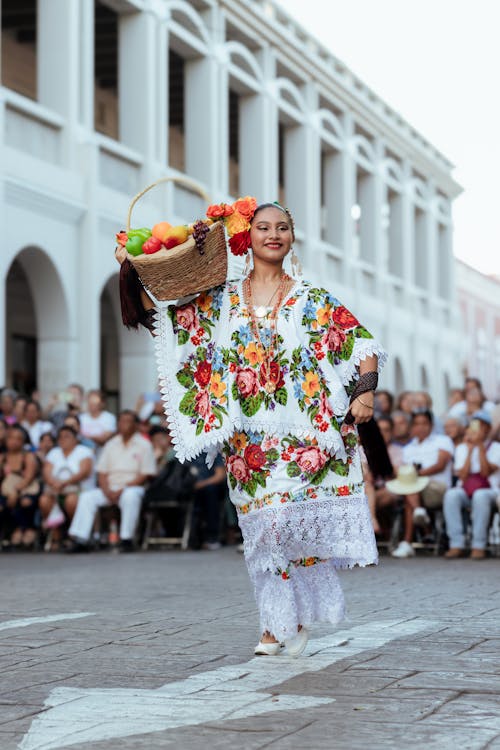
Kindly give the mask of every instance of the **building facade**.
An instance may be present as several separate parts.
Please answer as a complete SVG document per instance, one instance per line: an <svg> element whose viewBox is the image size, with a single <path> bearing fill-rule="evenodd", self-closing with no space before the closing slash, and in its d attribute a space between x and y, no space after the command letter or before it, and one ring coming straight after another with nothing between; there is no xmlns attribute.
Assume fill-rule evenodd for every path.
<svg viewBox="0 0 500 750"><path fill-rule="evenodd" d="M2 0L2 42L0 105L0 213L3 237L0 265L0 382L27 390L36 386L44 398L75 380L90 388L99 384L120 406L132 406L138 393L155 387L155 368L149 334L126 332L119 323L117 268L113 255L114 233L124 227L130 197L160 176L189 176L216 202L251 193L261 200L281 199L293 212L296 223L296 247L309 278L331 289L384 343L391 355L382 383L389 389L424 388L431 391L438 407L444 406L447 388L461 377L463 354L452 247L452 202L459 192L449 161L327 50L270 0ZM150 192L134 209L133 224L149 226L161 220L183 223L201 215L204 204L195 191L173 182Z"/></svg>
<svg viewBox="0 0 500 750"><path fill-rule="evenodd" d="M500 281L498 277L486 276L462 262L457 262L457 281L459 304L462 316L464 336L466 347L464 352L463 369L464 374L481 380L485 394L490 400L500 401Z"/></svg>

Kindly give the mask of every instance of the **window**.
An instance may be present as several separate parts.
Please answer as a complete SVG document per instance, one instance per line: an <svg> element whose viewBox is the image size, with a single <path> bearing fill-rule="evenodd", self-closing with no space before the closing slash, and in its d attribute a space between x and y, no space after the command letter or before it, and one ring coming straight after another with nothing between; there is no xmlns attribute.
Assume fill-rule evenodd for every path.
<svg viewBox="0 0 500 750"><path fill-rule="evenodd" d="M2 78L2 85L34 100L37 98L37 0L1 0L1 38L2 58L1 62Z"/></svg>
<svg viewBox="0 0 500 750"><path fill-rule="evenodd" d="M95 0L94 37L94 83L95 105L94 124L95 130L115 140L119 139L118 99L118 14L112 10L100 0Z"/></svg>
<svg viewBox="0 0 500 750"><path fill-rule="evenodd" d="M240 190L240 164L239 143L240 139L239 135L240 113L240 96L234 91L230 89L229 94L228 115L229 121L228 125L229 141L229 193L233 196L238 197Z"/></svg>
<svg viewBox="0 0 500 750"><path fill-rule="evenodd" d="M185 171L185 61L181 56L170 48L169 53L169 90L168 94L169 104L168 160L171 167L180 171Z"/></svg>

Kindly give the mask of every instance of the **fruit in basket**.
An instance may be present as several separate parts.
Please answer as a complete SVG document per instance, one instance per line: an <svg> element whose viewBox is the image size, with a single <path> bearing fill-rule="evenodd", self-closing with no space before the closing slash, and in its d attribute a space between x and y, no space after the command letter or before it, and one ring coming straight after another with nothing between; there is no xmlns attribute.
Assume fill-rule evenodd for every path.
<svg viewBox="0 0 500 750"><path fill-rule="evenodd" d="M116 238L117 244L123 247L125 246L129 238L128 237L127 233L123 231L120 232L116 234Z"/></svg>
<svg viewBox="0 0 500 750"><path fill-rule="evenodd" d="M171 224L167 222L161 222L152 227L152 236L158 238L163 244L163 238L166 233L172 228Z"/></svg>
<svg viewBox="0 0 500 750"><path fill-rule="evenodd" d="M142 247L145 241L143 237L136 235L137 236L130 237L127 242L125 246L126 249L131 255L136 256L142 254Z"/></svg>
<svg viewBox="0 0 500 750"><path fill-rule="evenodd" d="M136 237L136 236L141 237L144 243L148 238L152 236L152 231L148 228L140 228L138 229L130 229L127 234L129 238Z"/></svg>
<svg viewBox="0 0 500 750"><path fill-rule="evenodd" d="M146 240L146 241L142 246L142 252L147 255L157 253L163 246L162 242L156 237L152 236Z"/></svg>
<svg viewBox="0 0 500 750"><path fill-rule="evenodd" d="M163 236L161 239L161 241L167 249L170 249L185 242L188 238L189 235L187 225L179 225L170 228Z"/></svg>

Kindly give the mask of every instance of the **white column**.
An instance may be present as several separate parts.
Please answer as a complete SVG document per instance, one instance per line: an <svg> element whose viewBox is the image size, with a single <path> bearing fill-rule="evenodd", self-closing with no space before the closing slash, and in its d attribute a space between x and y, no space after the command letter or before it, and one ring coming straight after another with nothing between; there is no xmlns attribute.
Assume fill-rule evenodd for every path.
<svg viewBox="0 0 500 750"><path fill-rule="evenodd" d="M260 93L240 97L240 125L239 129L240 147L240 188L242 193L256 196L258 200L263 201L269 199L274 200L278 191L277 161L278 147L278 127L277 104L270 90Z"/></svg>
<svg viewBox="0 0 500 750"><path fill-rule="evenodd" d="M351 212L356 200L356 166L353 153L352 138L354 134L354 121L351 114L346 112L343 117L343 123L345 136L344 149L336 158L341 175L342 185L341 193L337 196L339 203L339 209L344 217L341 232L342 246L344 257L344 266L343 282L346 286L354 285L355 265L355 260L353 252L353 241L354 225Z"/></svg>
<svg viewBox="0 0 500 750"><path fill-rule="evenodd" d="M373 234L372 256L376 271L375 283L376 291L376 295L380 298L385 291L385 281L388 269L388 260L387 255L384 250L383 242L382 211L386 189L381 172L384 155L384 145L379 137L374 142L375 160L372 188L372 218L371 218Z"/></svg>
<svg viewBox="0 0 500 750"><path fill-rule="evenodd" d="M402 276L407 293L413 285L415 281L414 276L414 256L415 252L414 229L414 207L412 198L411 177L411 167L408 161L403 163L403 186L401 196L402 207L401 208L401 246L400 251L402 254Z"/></svg>
<svg viewBox="0 0 500 750"><path fill-rule="evenodd" d="M67 121L64 141L65 163L72 162L75 157L75 132L78 120L79 104L79 65L80 33L79 22L80 14L79 0L38 0L37 45L37 79L38 99L40 103L64 116Z"/></svg>
<svg viewBox="0 0 500 750"><path fill-rule="evenodd" d="M6 282L8 269L5 269L4 273L2 268L0 288L0 382L3 384L7 383L6 361L7 355L7 345L6 328L7 324L6 313Z"/></svg>
<svg viewBox="0 0 500 750"><path fill-rule="evenodd" d="M218 173L220 114L218 110L218 67L216 59L212 55L205 57L185 61L185 127L186 173L203 183L208 187L210 193L214 194L218 187L216 178Z"/></svg>
<svg viewBox="0 0 500 750"><path fill-rule="evenodd" d="M79 82L78 93L79 97L78 108L78 119L81 125L88 131L94 131L94 88L95 84L94 77L94 39L95 35L94 20L94 4L80 0L79 5L79 24L80 28L79 43Z"/></svg>
<svg viewBox="0 0 500 750"><path fill-rule="evenodd" d="M156 109L158 79L165 84L162 99L167 96L165 77L166 61L158 67L158 46L161 40L161 35L157 35L157 19L153 14L144 12L119 15L118 51L119 111L119 127L120 141L143 154L145 161L152 161L157 143L157 129L162 126L165 140L167 123L158 123Z"/></svg>
<svg viewBox="0 0 500 750"><path fill-rule="evenodd" d="M439 283L439 275L441 271L439 260L438 225L436 217L435 198L435 186L431 184L425 223L427 264L426 289L431 299L435 299L438 295Z"/></svg>

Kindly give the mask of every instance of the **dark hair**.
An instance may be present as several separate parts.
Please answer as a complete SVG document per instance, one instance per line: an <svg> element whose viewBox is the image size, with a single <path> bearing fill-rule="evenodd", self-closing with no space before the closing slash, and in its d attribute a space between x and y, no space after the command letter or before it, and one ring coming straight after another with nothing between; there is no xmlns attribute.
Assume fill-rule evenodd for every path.
<svg viewBox="0 0 500 750"><path fill-rule="evenodd" d="M24 427L16 423L8 426L7 435L11 432L16 431L21 433L23 437L24 444L27 444L32 447L32 443L28 433Z"/></svg>
<svg viewBox="0 0 500 750"><path fill-rule="evenodd" d="M36 400L31 398L27 400L26 407L27 407L30 405L34 405L40 413L42 411L40 403Z"/></svg>
<svg viewBox="0 0 500 750"><path fill-rule="evenodd" d="M389 411L392 411L394 406L394 397L392 393L390 391L386 390L377 390L376 395L375 393L375 398L378 396L383 395L386 397L389 403Z"/></svg>
<svg viewBox="0 0 500 750"><path fill-rule="evenodd" d="M68 387L69 388L74 388L78 390L83 397L84 394L84 390L83 386L77 383L70 383Z"/></svg>
<svg viewBox="0 0 500 750"><path fill-rule="evenodd" d="M157 434L164 434L170 437L170 433L169 429L164 426L158 425L154 425L149 429L149 433L150 437L152 437Z"/></svg>
<svg viewBox="0 0 500 750"><path fill-rule="evenodd" d="M478 389L482 392L483 391L482 386L481 380L476 377L469 376L465 378L465 383L474 383Z"/></svg>
<svg viewBox="0 0 500 750"><path fill-rule="evenodd" d="M423 409L417 409L412 411L411 418L412 425L414 422L416 417L423 416L428 420L431 425L432 425L434 421L433 414L429 409L421 408Z"/></svg>
<svg viewBox="0 0 500 750"><path fill-rule="evenodd" d="M390 424L391 429L393 429L394 423L392 417L389 415L384 414L379 416L376 420L378 424L379 424L384 421Z"/></svg>
<svg viewBox="0 0 500 750"><path fill-rule="evenodd" d="M63 424L59 429L57 435L58 440L59 438L63 432L67 432L71 433L74 437L76 439L78 439L78 434L76 430L72 427L69 425L65 425Z"/></svg>
<svg viewBox="0 0 500 750"><path fill-rule="evenodd" d="M267 208L276 208L280 210L284 213L288 220L292 234L292 240L295 241L295 227L293 217L289 209L283 206L277 202L266 202L258 205L254 212L252 219L252 223L254 221L257 214L261 211Z"/></svg>
<svg viewBox="0 0 500 750"><path fill-rule="evenodd" d="M131 409L124 409L119 412L118 418L119 418L125 415L132 416L136 425L140 421L138 416L136 412Z"/></svg>
<svg viewBox="0 0 500 750"><path fill-rule="evenodd" d="M63 424L66 426L72 426L70 425L66 425L66 420L70 419L76 421L79 427L81 426L81 422L79 416L76 414L70 414L65 417L64 420Z"/></svg>
<svg viewBox="0 0 500 750"><path fill-rule="evenodd" d="M51 431L47 431L43 433L42 433L39 439L39 441L40 443L42 439L48 436L53 441L51 442L55 443L55 439L53 434Z"/></svg>

